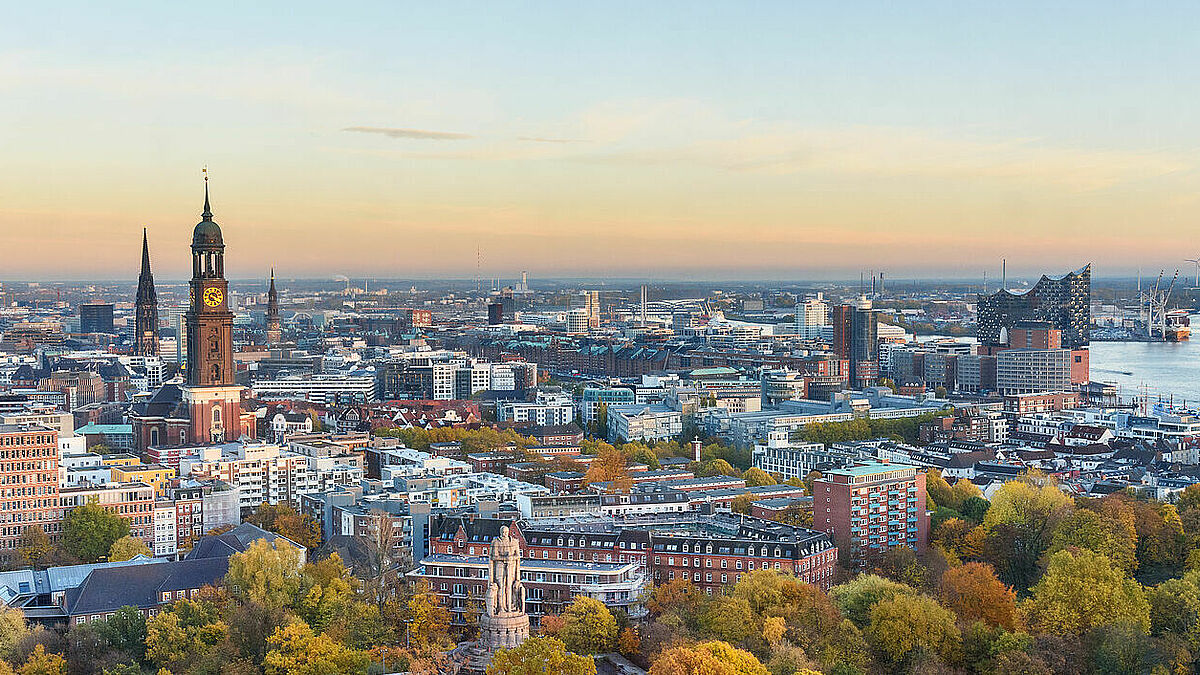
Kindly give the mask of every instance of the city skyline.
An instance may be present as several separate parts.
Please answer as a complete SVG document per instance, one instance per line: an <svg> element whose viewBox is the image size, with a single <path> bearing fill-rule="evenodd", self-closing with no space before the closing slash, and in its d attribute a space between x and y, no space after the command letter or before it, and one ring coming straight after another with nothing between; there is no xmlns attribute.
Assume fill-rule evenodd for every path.
<svg viewBox="0 0 1200 675"><path fill-rule="evenodd" d="M200 166L210 165L215 216L240 254L230 259L230 278L265 277L272 264L286 277L474 278L510 277L525 268L547 277L759 279L853 279L861 269L882 269L895 278L991 277L1003 256L1013 278L1091 260L1102 277L1185 266L1177 241L1200 212L1195 194L1197 133L1188 117L1195 98L1180 84L1200 51L1185 29L1196 10L1180 2L1148 16L1115 7L1014 5L1003 14L926 2L900 10L761 4L748 13L733 5L573 8L520 8L485 15L459 7L411 7L400 22L390 4L371 5L345 16L304 4L292 14L215 5L118 9L104 16L84 5L48 12L18 7L9 22L19 29L0 51L0 89L8 103L0 113L10 174L0 186L0 249L55 250L53 271L34 255L6 258L0 279L126 279L137 275L137 239L145 226L161 279L187 277L183 247L200 210Z"/></svg>

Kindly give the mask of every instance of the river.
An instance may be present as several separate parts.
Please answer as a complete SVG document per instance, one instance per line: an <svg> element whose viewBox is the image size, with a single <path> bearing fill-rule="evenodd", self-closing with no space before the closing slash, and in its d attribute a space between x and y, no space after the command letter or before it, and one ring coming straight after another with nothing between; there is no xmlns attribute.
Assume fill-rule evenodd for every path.
<svg viewBox="0 0 1200 675"><path fill-rule="evenodd" d="M1144 393L1151 397L1162 396L1164 400L1173 395L1177 404L1185 400L1194 407L1200 402L1200 330L1192 340L1179 342L1090 342L1090 364L1091 380L1115 383L1120 387L1120 395L1124 398Z"/></svg>

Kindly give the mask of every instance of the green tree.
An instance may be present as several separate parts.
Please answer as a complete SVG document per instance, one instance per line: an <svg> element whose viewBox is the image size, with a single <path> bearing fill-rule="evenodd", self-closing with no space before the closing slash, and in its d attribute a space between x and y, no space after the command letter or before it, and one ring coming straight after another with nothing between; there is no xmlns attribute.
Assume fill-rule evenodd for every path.
<svg viewBox="0 0 1200 675"><path fill-rule="evenodd" d="M141 661L146 655L147 622L145 617L138 608L131 606L126 606L119 609L110 617L102 621L94 622L95 627L101 639L105 641L109 647L135 661Z"/></svg>
<svg viewBox="0 0 1200 675"><path fill-rule="evenodd" d="M755 615L746 599L734 597L718 597L708 605L699 622L704 635L728 642L740 642L755 631Z"/></svg>
<svg viewBox="0 0 1200 675"><path fill-rule="evenodd" d="M1147 598L1150 605L1151 627L1153 636L1162 636L1166 634L1174 634L1185 638L1200 647L1200 588L1195 583L1200 579L1197 572L1189 572L1184 578L1168 580L1157 586L1146 589Z"/></svg>
<svg viewBox="0 0 1200 675"><path fill-rule="evenodd" d="M139 555L143 555L149 557L153 557L153 553L142 539L131 536L125 536L113 542L108 551L108 559L111 561L124 561L129 560Z"/></svg>
<svg viewBox="0 0 1200 675"><path fill-rule="evenodd" d="M1145 633L1150 629L1150 607L1145 594L1139 584L1125 576L1121 569L1104 556L1087 550L1080 550L1076 552L1061 551L1050 556L1046 571L1040 582L1032 590L1032 595L1022 606L1028 624L1037 630L1057 634L1081 635L1093 627L1120 620L1130 621L1141 626Z"/></svg>
<svg viewBox="0 0 1200 675"><path fill-rule="evenodd" d="M290 606L300 589L301 565L300 551L286 542L278 540L269 543L263 538L251 543L244 552L236 553L230 557L226 583L235 595L245 598L268 607L281 607Z"/></svg>
<svg viewBox="0 0 1200 675"><path fill-rule="evenodd" d="M565 625L559 636L572 652L583 654L596 654L610 652L615 646L618 633L618 628L615 618L604 604L588 596L579 596L567 609L563 615Z"/></svg>
<svg viewBox="0 0 1200 675"><path fill-rule="evenodd" d="M862 574L847 583L833 587L830 591L830 598L845 617L860 627L864 627L870 623L873 607L878 603L898 595L914 595L916 590L908 586L876 575Z"/></svg>
<svg viewBox="0 0 1200 675"><path fill-rule="evenodd" d="M1136 621L1120 620L1093 628L1085 635L1084 642L1091 662L1089 672L1099 675L1119 675L1149 672L1155 660L1152 654L1153 645L1143 626Z"/></svg>
<svg viewBox="0 0 1200 675"><path fill-rule="evenodd" d="M512 649L501 649L496 652L487 670L487 675L595 675L596 669L594 659L569 652L562 641L553 637L530 637L517 647Z"/></svg>
<svg viewBox="0 0 1200 675"><path fill-rule="evenodd" d="M951 663L958 661L961 644L961 635L957 629L955 615L927 597L899 594L891 598L878 602L871 611L871 622L866 631L868 639L892 664L907 664L922 653L935 655L946 662Z"/></svg>
<svg viewBox="0 0 1200 675"><path fill-rule="evenodd" d="M93 501L68 511L63 521L61 542L63 547L68 553L85 562L95 562L107 555L113 543L130 534L129 522L112 511L101 506Z"/></svg>

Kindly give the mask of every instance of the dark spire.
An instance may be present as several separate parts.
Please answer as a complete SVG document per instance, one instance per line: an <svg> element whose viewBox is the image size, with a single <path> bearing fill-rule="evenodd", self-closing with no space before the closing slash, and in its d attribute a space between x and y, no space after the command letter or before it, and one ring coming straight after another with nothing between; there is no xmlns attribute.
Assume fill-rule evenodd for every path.
<svg viewBox="0 0 1200 675"><path fill-rule="evenodd" d="M150 258L148 248L148 239L147 228L144 228L143 233L143 245L141 271L141 276L151 277Z"/></svg>
<svg viewBox="0 0 1200 675"><path fill-rule="evenodd" d="M144 227L142 259L135 304L135 353L144 356L158 355L158 309L155 285L151 271L147 231Z"/></svg>
<svg viewBox="0 0 1200 675"><path fill-rule="evenodd" d="M207 169L205 167L205 175L204 179L205 185L205 196L202 217L204 221L212 221L213 215L211 211L209 196Z"/></svg>
<svg viewBox="0 0 1200 675"><path fill-rule="evenodd" d="M275 283L275 278L273 266L271 270L270 283L268 293L268 315L273 316L278 315L278 295Z"/></svg>

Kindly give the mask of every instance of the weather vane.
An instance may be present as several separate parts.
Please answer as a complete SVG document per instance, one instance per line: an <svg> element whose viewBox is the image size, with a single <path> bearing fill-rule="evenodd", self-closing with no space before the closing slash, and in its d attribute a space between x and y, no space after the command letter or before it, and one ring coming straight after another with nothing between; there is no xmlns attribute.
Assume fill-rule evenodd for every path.
<svg viewBox="0 0 1200 675"><path fill-rule="evenodd" d="M205 164L202 169L202 173L204 178L204 180L207 184L208 180L207 165Z"/></svg>

